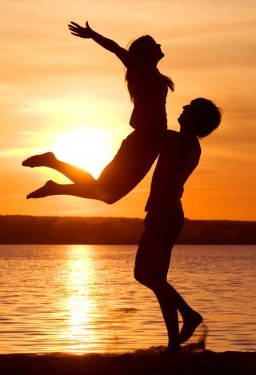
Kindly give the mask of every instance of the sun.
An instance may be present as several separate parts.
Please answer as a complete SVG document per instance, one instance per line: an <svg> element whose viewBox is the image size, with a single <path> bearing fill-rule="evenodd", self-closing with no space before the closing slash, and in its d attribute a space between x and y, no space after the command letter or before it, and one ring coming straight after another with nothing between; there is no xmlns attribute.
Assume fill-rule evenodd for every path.
<svg viewBox="0 0 256 375"><path fill-rule="evenodd" d="M78 129L72 131L57 135L53 143L52 150L59 159L84 169L90 173L96 178L98 177L102 170L112 158L114 154L113 149L113 141L111 138L111 134L104 129L96 128L90 128Z"/></svg>

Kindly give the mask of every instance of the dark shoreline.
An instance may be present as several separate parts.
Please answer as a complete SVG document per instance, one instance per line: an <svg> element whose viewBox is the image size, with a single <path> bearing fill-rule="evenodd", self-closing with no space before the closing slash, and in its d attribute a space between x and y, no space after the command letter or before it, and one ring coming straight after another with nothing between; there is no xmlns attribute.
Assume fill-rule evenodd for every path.
<svg viewBox="0 0 256 375"><path fill-rule="evenodd" d="M143 229L143 219L115 217L64 217L13 215L0 215L0 244L81 244L108 245L119 244L123 245L128 244L137 244ZM238 245L252 245L256 244L256 221L239 221L217 220L193 220L185 219L184 227L180 236L177 242L179 244L210 244L219 245L223 244L230 245L234 244Z"/></svg>
<svg viewBox="0 0 256 375"><path fill-rule="evenodd" d="M15 374L24 375L111 375L163 375L167 374L176 375L183 375L187 374L196 375L254 375L256 372L256 352L225 352L217 353L206 350L199 353L188 353L181 359L168 357L165 353L153 353L146 351L116 355L112 354L93 354L75 355L60 353L52 353L43 355L29 354L12 354L0 355L0 374L5 375Z"/></svg>

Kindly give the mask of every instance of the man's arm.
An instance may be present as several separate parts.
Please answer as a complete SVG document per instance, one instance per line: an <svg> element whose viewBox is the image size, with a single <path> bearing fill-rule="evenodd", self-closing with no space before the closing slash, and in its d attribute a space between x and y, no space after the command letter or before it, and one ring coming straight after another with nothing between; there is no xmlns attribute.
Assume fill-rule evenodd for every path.
<svg viewBox="0 0 256 375"><path fill-rule="evenodd" d="M128 51L125 49L121 47L114 41L101 35L93 30L92 30L87 21L85 27L83 27L78 24L74 22L71 22L68 26L71 32L71 34L82 38L88 38L92 39L98 44L107 50L115 54L123 63L126 67L128 64Z"/></svg>

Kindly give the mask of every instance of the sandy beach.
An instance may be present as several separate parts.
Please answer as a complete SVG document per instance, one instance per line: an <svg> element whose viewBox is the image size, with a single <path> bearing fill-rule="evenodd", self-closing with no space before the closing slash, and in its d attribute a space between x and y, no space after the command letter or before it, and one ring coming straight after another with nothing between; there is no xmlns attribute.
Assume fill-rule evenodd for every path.
<svg viewBox="0 0 256 375"><path fill-rule="evenodd" d="M73 355L61 353L57 353L41 355L29 354L14 354L0 355L0 371L1 375L17 374L22 375L62 375L66 374L79 375L137 375L163 375L167 374L178 375L192 374L193 375L252 375L256 374L256 352L224 352L218 353L206 350L202 352L186 353L183 358L171 358L163 352L158 352L150 349L145 351L140 351L118 355L110 354L95 354Z"/></svg>

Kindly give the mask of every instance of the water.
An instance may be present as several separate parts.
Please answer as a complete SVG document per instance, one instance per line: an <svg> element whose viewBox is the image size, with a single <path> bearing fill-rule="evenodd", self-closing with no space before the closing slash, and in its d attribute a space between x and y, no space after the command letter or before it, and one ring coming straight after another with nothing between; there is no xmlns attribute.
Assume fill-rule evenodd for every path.
<svg viewBox="0 0 256 375"><path fill-rule="evenodd" d="M0 353L29 353L62 352L82 353L99 352L119 353L168 344L166 333L158 305L152 293L133 279L133 264L137 246L67 245L0 245ZM217 246L213 245L189 246L180 245L175 247L172 258L169 279L193 307L202 314L209 329L207 348L214 351L256 351L256 269L255 264L256 246Z"/></svg>

